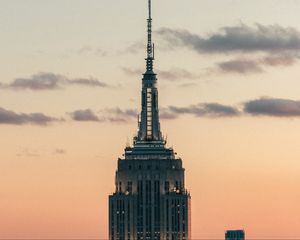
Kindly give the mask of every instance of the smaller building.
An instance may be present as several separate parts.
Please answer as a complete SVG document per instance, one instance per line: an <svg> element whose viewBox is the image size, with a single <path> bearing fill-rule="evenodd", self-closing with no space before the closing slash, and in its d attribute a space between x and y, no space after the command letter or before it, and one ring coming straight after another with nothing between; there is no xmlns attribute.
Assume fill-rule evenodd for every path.
<svg viewBox="0 0 300 240"><path fill-rule="evenodd" d="M225 239L226 240L245 240L245 234L244 230L228 230L227 232L226 230Z"/></svg>

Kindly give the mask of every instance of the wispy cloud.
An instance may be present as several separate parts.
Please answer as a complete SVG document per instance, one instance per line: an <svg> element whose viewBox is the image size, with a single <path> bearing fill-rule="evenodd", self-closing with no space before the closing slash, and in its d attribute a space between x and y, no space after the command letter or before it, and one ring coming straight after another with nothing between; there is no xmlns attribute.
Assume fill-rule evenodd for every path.
<svg viewBox="0 0 300 240"><path fill-rule="evenodd" d="M52 73L40 72L42 73L35 74L28 78L18 78L8 84L0 84L1 89L25 90L29 89L33 91L52 90L62 89L66 86L71 85L78 85L90 87L97 87L104 88L109 86L105 83L100 81L94 78L78 78L70 79L65 76L57 74Z"/></svg>
<svg viewBox="0 0 300 240"><path fill-rule="evenodd" d="M300 117L300 101L290 100L289 99L271 98L263 97L263 98L247 101L249 102L244 103L244 112L255 116L263 116L284 117Z"/></svg>
<svg viewBox="0 0 300 240"><path fill-rule="evenodd" d="M197 84L192 82L187 82L189 83L183 83L178 86L181 88L187 88L197 86Z"/></svg>
<svg viewBox="0 0 300 240"><path fill-rule="evenodd" d="M135 68L131 68L123 67L121 69L126 75L131 76L138 76L142 75L145 70L137 68L133 69Z"/></svg>
<svg viewBox="0 0 300 240"><path fill-rule="evenodd" d="M128 109L122 110L121 108L117 107L115 108L109 108L103 109L97 112L90 110L92 109L78 110L68 113L72 120L77 121L85 122L87 121L102 122L123 123L131 122L133 119L137 119L138 114L137 110L133 109Z"/></svg>
<svg viewBox="0 0 300 240"><path fill-rule="evenodd" d="M179 106L175 106L161 107L159 111L159 115L161 119L170 120L174 120L184 115L190 115L199 118L211 118L215 119L222 118L226 118L241 117L249 114L254 117L259 116L286 117L300 117L300 101L266 97L247 101L243 103L239 103L232 105L225 105L221 103L199 103L181 107ZM125 122L131 122L135 120L139 112L135 109L122 110L119 108L113 108L101 111L105 117L107 121L124 123Z"/></svg>
<svg viewBox="0 0 300 240"><path fill-rule="evenodd" d="M265 67L290 66L296 63L299 59L300 47L300 33L296 28L283 27L279 25L268 25L256 24L252 26L244 24L240 24L235 26L226 26L221 28L207 36L202 36L192 33L187 30L164 28L159 29L157 32L165 42L174 48L179 47L185 47L201 54L221 54L225 55L229 53L234 54L241 54L244 56L233 59L223 61L216 64L217 67L221 72L247 74L254 73L263 73ZM245 54L259 55L264 54L264 57L250 57L245 58Z"/></svg>
<svg viewBox="0 0 300 240"><path fill-rule="evenodd" d="M80 85L92 87L100 87L104 88L109 86L105 83L93 78L85 79L87 78L76 78L78 79L67 80L67 83L73 85Z"/></svg>
<svg viewBox="0 0 300 240"><path fill-rule="evenodd" d="M74 121L82 121L80 122L88 121L99 122L104 121L98 117L93 111L89 109L84 109L86 110L77 110L73 112L69 113L68 113Z"/></svg>
<svg viewBox="0 0 300 240"><path fill-rule="evenodd" d="M253 26L242 24L236 26L226 26L219 29L218 32L211 33L208 37L204 37L191 33L186 30L182 30L166 28L159 29L157 32L165 40L170 44L174 46L184 46L194 50L200 53L218 53L241 52L266 52L271 53L300 51L300 32L294 28L288 28L277 25L268 25L256 24Z"/></svg>
<svg viewBox="0 0 300 240"><path fill-rule="evenodd" d="M281 55L271 55L267 56L260 60L261 64L269 66L275 66L273 67L280 66L290 66L296 63L296 62L299 58L299 56L294 54L283 54Z"/></svg>
<svg viewBox="0 0 300 240"><path fill-rule="evenodd" d="M199 104L182 107L173 106L163 107L159 109L159 115L161 119L170 120L174 120L178 118L182 115L188 114L197 117L218 118L231 117L235 117L240 116L241 112L236 107L232 106L223 105L218 103L199 103ZM108 108L101 110L96 115L95 111L89 110L79 110L75 111L70 114L73 120L78 121L95 121L100 122L123 123L128 123L136 121L139 114L139 111L136 109L126 109L124 110L118 107L114 108Z"/></svg>
<svg viewBox="0 0 300 240"><path fill-rule="evenodd" d="M177 47L185 47L202 54L221 54L225 55L229 53L234 54L243 54L243 57L237 57L236 59L226 60L216 64L217 70L213 69L214 73L222 72L246 74L259 73L265 72L263 67L290 66L296 63L299 58L300 50L300 31L291 27L284 27L277 24L271 25L267 25L259 24L249 25L241 23L237 25L221 27L207 36L203 36L196 34L184 29L180 29L162 28L156 31L163 41L159 45L166 45L163 49L173 49ZM196 79L201 76L180 68L174 68L167 71L162 70L157 72L162 79L173 81L181 79ZM135 53L141 49L144 49L144 44L140 41L131 45L125 52ZM123 68L123 71L129 75L141 75L144 69L135 69ZM266 57L249 58L245 58L244 54L258 54L263 53Z"/></svg>
<svg viewBox="0 0 300 240"><path fill-rule="evenodd" d="M192 105L185 107L170 106L164 110L166 112L164 113L169 113L171 118L175 118L176 115L189 114L193 115L197 117L208 117L212 118L229 117L235 117L240 115L239 111L236 107L224 105L217 103L198 103L200 104Z"/></svg>
<svg viewBox="0 0 300 240"><path fill-rule="evenodd" d="M100 48L97 48L89 46L84 46L78 50L77 53L80 55L93 54L93 55L102 57L107 56L107 52Z"/></svg>
<svg viewBox="0 0 300 240"><path fill-rule="evenodd" d="M263 69L262 69L257 61L245 59L236 59L234 60L230 60L222 62L221 62L217 64L220 70L223 72L246 74L251 73L259 73L263 72Z"/></svg>
<svg viewBox="0 0 300 240"><path fill-rule="evenodd" d="M56 148L58 149L55 149L54 153L58 155L62 155L66 154L66 153L65 149L60 148Z"/></svg>
<svg viewBox="0 0 300 240"><path fill-rule="evenodd" d="M140 41L135 42L131 44L127 47L124 49L120 51L119 50L119 54L135 54L144 49L146 49L146 47L144 41L140 40Z"/></svg>
<svg viewBox="0 0 300 240"><path fill-rule="evenodd" d="M192 73L192 72L185 69L179 68L172 68L168 70L158 70L157 72L160 78L171 81L185 80L189 79L190 80L195 79L199 79L200 76L196 74Z"/></svg>
<svg viewBox="0 0 300 240"><path fill-rule="evenodd" d="M184 115L190 115L199 118L227 118L238 117L246 115L251 115L254 117L265 116L287 118L300 117L300 101L296 100L285 99L266 97L250 100L249 100L241 104L239 103L235 105L226 105L219 103L201 103L184 106L170 106L160 108L160 118L167 120L174 120ZM114 108L107 108L96 112L90 109L78 110L67 113L71 118L71 120L78 122L97 122L101 123L105 122L110 123L130 123L136 121L139 111L135 109L122 109L118 107ZM13 111L0 108L0 124L21 125L31 125L46 126L56 122L63 122L64 118L57 118L46 115L42 113L17 113ZM63 152L58 149L56 153L59 154L63 154Z"/></svg>
<svg viewBox="0 0 300 240"><path fill-rule="evenodd" d="M60 119L48 116L42 113L28 113L30 114L24 113L17 113L0 107L0 124L5 124L22 125L27 124L45 126L49 124L54 122L63 121L63 119Z"/></svg>
<svg viewBox="0 0 300 240"><path fill-rule="evenodd" d="M184 107L170 106L165 108L161 108L160 113L160 117L164 119L171 120L176 119L182 115L192 115L196 117L215 118L238 117L247 115L251 115L254 117L264 116L286 118L300 117L300 101L296 100L276 98L266 97L261 98L247 101L241 104L239 103L234 106L225 105L218 103L201 103Z"/></svg>
<svg viewBox="0 0 300 240"><path fill-rule="evenodd" d="M284 55L269 55L264 57L247 59L248 58L239 58L225 61L217 63L217 68L223 73L233 73L244 74L261 73L265 71L264 68L269 66L274 67L284 67L291 66L297 62L299 56L287 54L282 54Z"/></svg>
<svg viewBox="0 0 300 240"><path fill-rule="evenodd" d="M160 109L159 113L159 117L162 119L167 120L174 120L178 118L179 116L179 114L172 111L168 108L164 108Z"/></svg>
<svg viewBox="0 0 300 240"><path fill-rule="evenodd" d="M199 103L199 104L182 107L173 106L165 107L160 108L159 113L160 118L167 120L172 120L176 119L182 115L188 114L197 117L219 118L230 117L235 117L241 114L239 110L236 107L224 105L217 103ZM89 110L81 111L83 110L76 111L71 115L73 120L78 121L97 121L101 122L124 123L128 123L136 121L139 114L139 111L135 109L127 109L123 110L117 107L115 108L108 108L101 110L97 114L93 111ZM81 113L76 120L74 113Z"/></svg>
<svg viewBox="0 0 300 240"><path fill-rule="evenodd" d="M8 88L20 90L23 89L28 89L37 91L40 90L53 90L61 88L61 82L65 82L66 78L61 75L59 75L51 73L39 73L34 75L33 75L29 78L18 78L6 86Z"/></svg>
<svg viewBox="0 0 300 240"><path fill-rule="evenodd" d="M101 111L107 120L108 121L117 123L118 122L130 122L137 119L138 113L139 112L135 109L127 109L123 110L118 107L114 108L108 108Z"/></svg>

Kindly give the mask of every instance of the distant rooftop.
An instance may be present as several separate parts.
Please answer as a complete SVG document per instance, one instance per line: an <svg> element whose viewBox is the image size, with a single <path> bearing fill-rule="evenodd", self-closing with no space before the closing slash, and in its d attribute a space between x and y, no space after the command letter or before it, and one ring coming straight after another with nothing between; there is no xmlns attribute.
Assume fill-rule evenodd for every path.
<svg viewBox="0 0 300 240"><path fill-rule="evenodd" d="M226 230L225 236L225 240L245 240L245 234L244 230L228 230L227 232Z"/></svg>

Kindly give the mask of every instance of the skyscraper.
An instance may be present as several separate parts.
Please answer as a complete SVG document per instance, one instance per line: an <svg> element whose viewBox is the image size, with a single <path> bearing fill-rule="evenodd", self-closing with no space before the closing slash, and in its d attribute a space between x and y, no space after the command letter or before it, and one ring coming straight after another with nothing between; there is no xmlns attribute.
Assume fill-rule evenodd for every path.
<svg viewBox="0 0 300 240"><path fill-rule="evenodd" d="M182 160L176 157L174 150L166 147L166 142L162 135L160 128L158 101L157 78L153 70L154 54L154 44L152 44L152 31L151 0L148 0L149 8L149 16L147 22L148 36L146 66L146 71L143 75L142 84L142 106L137 135L133 140L133 146L125 148L124 158L118 158L118 166L115 179L115 192L109 196L109 240L139 240L143 239L160 240L188 240L191 238L190 201L190 195L185 188L184 168L182 166Z"/></svg>
<svg viewBox="0 0 300 240"><path fill-rule="evenodd" d="M244 230L228 230L227 232L226 230L225 236L225 240L245 240L245 234Z"/></svg>

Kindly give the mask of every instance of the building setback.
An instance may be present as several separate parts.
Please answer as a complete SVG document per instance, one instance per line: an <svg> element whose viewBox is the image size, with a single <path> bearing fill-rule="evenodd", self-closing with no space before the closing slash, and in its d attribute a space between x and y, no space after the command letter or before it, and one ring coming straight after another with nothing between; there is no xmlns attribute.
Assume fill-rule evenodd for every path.
<svg viewBox="0 0 300 240"><path fill-rule="evenodd" d="M133 140L133 146L127 147L125 149L124 157L118 159L118 165L115 178L115 192L109 196L109 240L139 240L143 239L160 240L191 240L191 213L190 200L191 198L185 187L184 169L182 165L182 160L177 157L173 149L166 147L166 142L160 130L158 102L157 77L153 70L154 54L154 46L152 43L152 33L151 0L148 0L149 8L147 53L146 64L146 71L143 75L142 84L142 106L137 135Z"/></svg>

